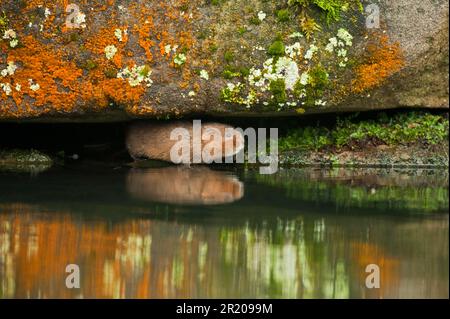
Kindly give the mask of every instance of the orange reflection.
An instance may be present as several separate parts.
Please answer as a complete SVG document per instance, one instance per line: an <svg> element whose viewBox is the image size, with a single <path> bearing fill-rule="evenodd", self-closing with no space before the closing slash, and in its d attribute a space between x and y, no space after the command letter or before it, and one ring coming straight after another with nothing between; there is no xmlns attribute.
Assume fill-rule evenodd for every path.
<svg viewBox="0 0 450 319"><path fill-rule="evenodd" d="M235 177L218 171L214 171L206 167L193 167L189 168L176 166L156 169L136 169L130 170L127 179L127 189L130 194L137 198L150 201L161 202L175 204L193 204L210 205L230 203L242 198L244 193L244 185Z"/></svg>

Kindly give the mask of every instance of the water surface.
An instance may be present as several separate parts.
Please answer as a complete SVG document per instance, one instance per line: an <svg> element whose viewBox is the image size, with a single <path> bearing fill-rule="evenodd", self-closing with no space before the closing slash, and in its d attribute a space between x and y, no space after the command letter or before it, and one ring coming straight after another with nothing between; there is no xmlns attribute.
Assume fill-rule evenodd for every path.
<svg viewBox="0 0 450 319"><path fill-rule="evenodd" d="M353 170L286 169L269 176L259 175L257 170L228 170L204 167L187 169L176 167L144 169L78 165L54 168L39 174L0 173L0 298L293 298L448 298L449 260L448 174L446 170L426 170L404 171L367 169ZM366 289L365 284L365 267L370 264L378 264L381 270L381 289ZM78 264L81 272L81 289L68 289L65 285L65 267L69 264Z"/></svg>

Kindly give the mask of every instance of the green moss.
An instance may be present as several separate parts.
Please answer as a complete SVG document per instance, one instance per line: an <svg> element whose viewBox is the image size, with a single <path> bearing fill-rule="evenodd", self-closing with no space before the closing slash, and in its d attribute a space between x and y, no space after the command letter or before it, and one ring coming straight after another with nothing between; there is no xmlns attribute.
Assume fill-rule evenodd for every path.
<svg viewBox="0 0 450 319"><path fill-rule="evenodd" d="M284 80L283 79L279 79L275 81L270 82L269 89L273 96L273 101L277 104L279 104L286 103L287 99L286 90L286 85Z"/></svg>
<svg viewBox="0 0 450 319"><path fill-rule="evenodd" d="M221 94L221 98L224 102L238 104L246 104L246 100L241 97L241 93L244 89L245 88L243 84L238 84L240 85L234 85L234 87L230 87L228 86L222 90Z"/></svg>
<svg viewBox="0 0 450 319"><path fill-rule="evenodd" d="M290 11L287 9L282 9L277 12L277 18L279 22L288 22L290 19Z"/></svg>
<svg viewBox="0 0 450 319"><path fill-rule="evenodd" d="M94 61L90 59L86 60L82 67L84 67L82 68L89 71L94 69L97 68L98 64Z"/></svg>
<svg viewBox="0 0 450 319"><path fill-rule="evenodd" d="M116 69L112 68L108 68L104 70L104 73L107 78L117 78L117 73L118 73Z"/></svg>
<svg viewBox="0 0 450 319"><path fill-rule="evenodd" d="M382 113L377 120L355 122L350 119L339 120L335 131L333 134L333 138L337 146L349 145L352 141L363 141L369 139L375 139L389 145L413 143L418 141L429 144L437 144L449 137L449 119L442 116L425 113L414 113L401 114L391 118Z"/></svg>
<svg viewBox="0 0 450 319"><path fill-rule="evenodd" d="M222 74L225 79L230 79L238 77L246 77L250 74L250 70L248 68L244 67L237 67L230 65L226 65Z"/></svg>
<svg viewBox="0 0 450 319"><path fill-rule="evenodd" d="M259 16L257 16L256 15L252 17L249 22L251 23L249 24L255 25L259 25L261 24L261 20L257 17Z"/></svg>
<svg viewBox="0 0 450 319"><path fill-rule="evenodd" d="M217 52L218 48L218 45L216 44L211 44L209 48L210 52L213 53Z"/></svg>
<svg viewBox="0 0 450 319"><path fill-rule="evenodd" d="M7 17L5 12L3 10L0 15L0 32L2 33L2 37L4 32L5 31L8 29L9 21Z"/></svg>
<svg viewBox="0 0 450 319"><path fill-rule="evenodd" d="M279 147L280 151L284 151L296 149L297 150L312 150L316 151L324 147L332 144L332 141L329 130L323 127L315 126L317 127L307 127L296 129L290 130L286 136L280 138L279 143Z"/></svg>
<svg viewBox="0 0 450 319"><path fill-rule="evenodd" d="M144 77L147 77L151 70L150 66L146 65L145 65L143 69L139 72L139 76L140 75Z"/></svg>
<svg viewBox="0 0 450 319"><path fill-rule="evenodd" d="M241 67L239 70L242 76L245 77L249 76L250 73L250 69L246 67Z"/></svg>
<svg viewBox="0 0 450 319"><path fill-rule="evenodd" d="M325 91L328 87L330 83L329 76L325 68L320 64L319 64L314 67L308 72L309 76L308 83L305 85L301 84L299 80L295 87L294 90L295 95L300 99L305 94L304 101L305 105L310 107L315 106L315 102L323 97Z"/></svg>
<svg viewBox="0 0 450 319"><path fill-rule="evenodd" d="M224 2L226 1L224 0L210 0L210 3L213 5L217 6L223 3Z"/></svg>
<svg viewBox="0 0 450 319"><path fill-rule="evenodd" d="M241 75L241 73L239 72L234 72L230 70L224 70L223 73L223 77L226 79L231 79L236 77L240 77Z"/></svg>
<svg viewBox="0 0 450 319"><path fill-rule="evenodd" d="M379 115L375 120L359 120L354 117L348 117L344 119L339 119L334 127L329 128L320 125L303 127L289 130L287 134L279 139L279 147L281 151L296 149L317 151L327 146L338 147L350 146L373 140L380 144L393 145L413 143L438 144L449 138L449 122L448 117L426 113L413 112L405 114L401 113L390 117L384 114Z"/></svg>
<svg viewBox="0 0 450 319"><path fill-rule="evenodd" d="M224 54L224 58L225 62L230 63L234 61L235 57L234 58L234 53L230 51L226 51Z"/></svg>
<svg viewBox="0 0 450 319"><path fill-rule="evenodd" d="M320 64L319 64L315 66L315 67L311 69L309 73L310 79L309 83L314 89L322 91L328 86L329 82L329 76L325 68Z"/></svg>
<svg viewBox="0 0 450 319"><path fill-rule="evenodd" d="M244 34L248 31L246 27L242 26L243 27L239 27L238 30L237 30L240 35L243 35Z"/></svg>
<svg viewBox="0 0 450 319"><path fill-rule="evenodd" d="M288 0L288 4L291 6L297 6L303 9L307 9L310 7L315 7L322 11L326 16L327 23L330 23L334 21L340 21L342 14L352 8L362 11L363 7L360 0Z"/></svg>
<svg viewBox="0 0 450 319"><path fill-rule="evenodd" d="M278 40L275 40L270 46L268 50L268 54L275 57L283 56L285 53L285 46L282 41Z"/></svg>

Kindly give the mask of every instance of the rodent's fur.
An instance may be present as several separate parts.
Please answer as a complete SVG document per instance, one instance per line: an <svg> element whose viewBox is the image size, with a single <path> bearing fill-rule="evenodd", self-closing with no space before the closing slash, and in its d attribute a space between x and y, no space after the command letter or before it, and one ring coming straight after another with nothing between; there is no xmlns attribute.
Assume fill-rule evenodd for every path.
<svg viewBox="0 0 450 319"><path fill-rule="evenodd" d="M190 142L191 160L193 152L193 126L192 122L184 121L177 121L173 122L155 123L151 122L146 123L142 122L133 123L130 127L127 133L126 144L130 156L135 160L143 158L159 160L171 162L170 151L177 141L170 139L171 132L177 128L185 128L190 134L191 138ZM224 157L233 156L243 149L245 141L243 135L234 129L235 134L231 137L225 136L225 129L233 127L224 124L216 123L202 123L202 133L209 128L214 128L219 130L222 134L222 150L224 153L228 150L233 150L232 154L222 154ZM205 145L210 143L212 140L201 140L202 150Z"/></svg>

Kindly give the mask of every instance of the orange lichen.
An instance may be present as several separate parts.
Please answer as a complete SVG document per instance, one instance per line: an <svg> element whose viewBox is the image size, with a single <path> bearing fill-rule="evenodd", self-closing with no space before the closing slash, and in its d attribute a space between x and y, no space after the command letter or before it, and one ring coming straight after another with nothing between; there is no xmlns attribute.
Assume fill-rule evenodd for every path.
<svg viewBox="0 0 450 319"><path fill-rule="evenodd" d="M42 107L46 105L50 105L58 110L69 111L78 96L72 92L76 91L78 84L78 79L82 74L82 70L78 68L73 62L63 60L61 54L50 49L39 42L29 35L21 39L23 46L15 50L11 50L8 56L8 61L13 61L20 64L20 66L10 80L12 86L19 84L21 87L20 91L12 90L12 96L17 106L22 106L29 109L26 104L23 104L25 94L34 99L34 105L38 107ZM30 87L30 79L34 83L38 84L40 88L34 92Z"/></svg>
<svg viewBox="0 0 450 319"><path fill-rule="evenodd" d="M355 93L361 93L367 90L378 86L384 82L389 77L400 70L404 64L402 53L398 43L391 44L387 35L375 35L373 41L368 45L367 50L368 55L365 63L356 67L356 78L352 82L352 91Z"/></svg>
<svg viewBox="0 0 450 319"><path fill-rule="evenodd" d="M136 3L126 4L126 10L128 15L127 24L119 23L121 12L115 0L99 3L83 0L77 2L80 12L86 15L86 28L68 28L65 23L70 14L66 11L69 0L29 0L18 15L10 12L11 27L17 32L20 45L11 49L6 41L0 41L0 65L3 69L9 61L13 61L17 66L16 74L2 78L1 83L12 88L11 92L0 91L0 117L5 118L33 117L47 114L98 111L110 105L116 105L133 114L143 115L155 112L149 101L143 97L149 89L144 83L131 86L127 79L117 78L117 74L127 67L131 69L136 66L148 66L152 72L153 83L164 82L170 74L170 82L176 81L179 86L188 90L199 86L191 80L194 74L193 67L198 68L196 45L191 22L195 9L187 9L192 3L186 0L175 0L170 3L158 2L143 6ZM187 56L186 63L181 67L174 65L173 60L175 55L182 52ZM110 60L106 57L105 48L109 46L114 46L117 51ZM95 23L97 16L102 19L105 13L110 18L100 24ZM122 30L122 42L118 39L115 33L117 29ZM169 53L165 52L166 45L176 48ZM39 84L38 90L32 90L30 84ZM15 90L15 84L20 84L20 90ZM29 18L30 13L34 17L32 22ZM153 72L152 65L158 65Z"/></svg>
<svg viewBox="0 0 450 319"><path fill-rule="evenodd" d="M113 27L104 28L99 31L95 36L89 38L85 44L85 48L105 59L106 61L105 48L110 45L114 45L117 49L117 52L111 60L115 67L120 68L122 67L122 58L125 53L125 47L128 40L128 36L124 30L127 30L127 26L111 26ZM122 36L122 42L115 36L115 30L121 30Z"/></svg>

